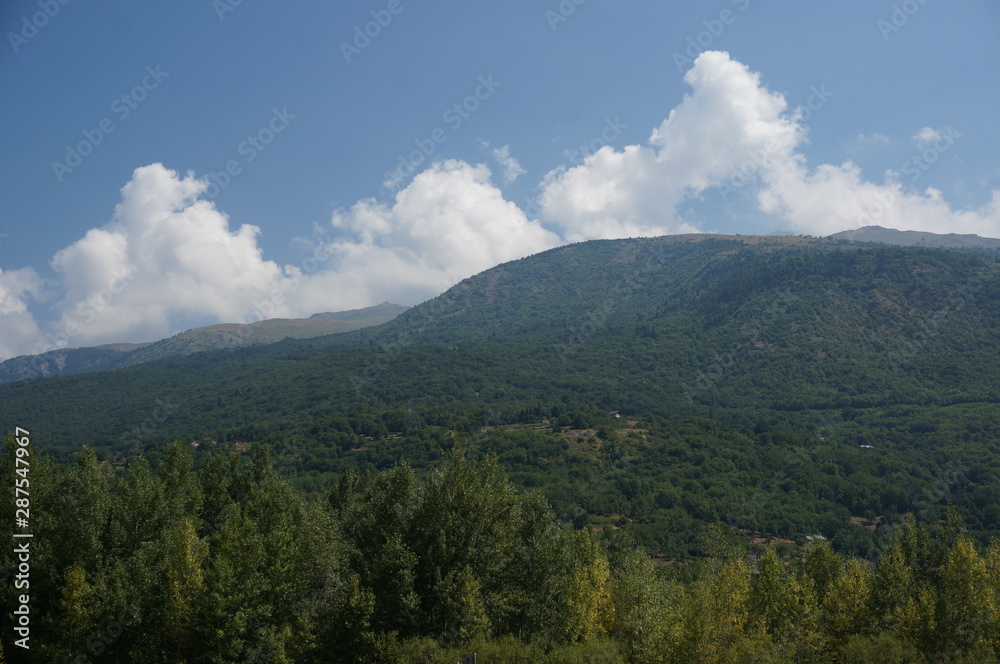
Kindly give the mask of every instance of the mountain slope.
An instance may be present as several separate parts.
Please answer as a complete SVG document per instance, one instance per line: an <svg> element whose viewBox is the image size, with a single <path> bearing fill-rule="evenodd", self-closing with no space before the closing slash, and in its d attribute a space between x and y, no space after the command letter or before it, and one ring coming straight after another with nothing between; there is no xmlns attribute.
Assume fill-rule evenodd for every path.
<svg viewBox="0 0 1000 664"><path fill-rule="evenodd" d="M342 333L380 324L390 320L407 308L387 302L377 306L341 312L315 314L307 319L269 319L249 324L227 323L196 328L156 342L140 344L110 344L91 348L61 349L35 356L22 356L0 363L0 383L40 377L66 376L75 374L108 371L176 356L250 345L274 343L286 338L302 339Z"/></svg>
<svg viewBox="0 0 1000 664"><path fill-rule="evenodd" d="M679 557L695 552L702 523L722 520L748 531L799 539L820 532L843 550L871 556L881 534L857 526L880 517L893 524L910 511L933 523L954 506L981 541L1000 534L1000 356L995 331L1000 324L1000 260L986 253L871 245L793 237L683 236L581 243L489 269L380 326L329 336L178 356L120 370L0 385L0 427L30 429L33 441L65 458L87 443L116 465L142 452L156 464L167 442L178 437L225 442L240 438L274 446L273 463L307 489L321 491L346 470L387 468L403 459L416 468L430 468L457 443L473 455L496 454L520 486L541 489L563 519L577 526L626 528L647 545Z"/></svg>
<svg viewBox="0 0 1000 664"><path fill-rule="evenodd" d="M0 388L2 425L30 416L49 429L52 442L67 446L85 430L91 442L111 442L140 423L156 399L174 399L178 410L156 432L167 435L236 426L297 421L365 408L457 409L465 412L591 405L609 410L659 414L738 413L748 409L791 411L996 401L1000 395L1000 375L993 329L1000 318L996 259L983 255L913 248L847 246L836 241L799 238L679 236L662 238L589 242L564 247L487 270L380 327L319 339L203 353L194 358L176 358L118 372Z"/></svg>

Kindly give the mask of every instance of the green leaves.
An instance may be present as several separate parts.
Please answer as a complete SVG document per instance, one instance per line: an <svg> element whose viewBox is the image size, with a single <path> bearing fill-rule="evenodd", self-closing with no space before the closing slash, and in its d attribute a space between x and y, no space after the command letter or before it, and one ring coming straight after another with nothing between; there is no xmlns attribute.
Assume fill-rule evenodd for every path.
<svg viewBox="0 0 1000 664"><path fill-rule="evenodd" d="M347 473L319 500L308 500L275 475L266 450L243 462L225 454L209 457L201 470L192 469L188 450L175 445L156 474L141 459L124 475L111 474L88 449L73 468L39 463L39 496L47 511L36 532L39 559L31 590L38 599L35 661L69 661L81 654L92 661L198 663L245 662L422 661L475 649L500 661L627 661L641 664L760 661L912 661L917 657L989 660L1000 652L1000 544L982 553L955 515L931 528L909 520L898 525L875 571L867 562L838 555L825 541L810 545L801 561L782 559L772 547L753 560L721 524L705 530L704 547L711 557L696 565L658 569L645 551L620 538L561 527L539 493L519 494L494 456L477 461L456 450L426 477L403 465L379 473ZM0 464L10 474L9 449ZM8 613L13 599L9 592L3 598Z"/></svg>

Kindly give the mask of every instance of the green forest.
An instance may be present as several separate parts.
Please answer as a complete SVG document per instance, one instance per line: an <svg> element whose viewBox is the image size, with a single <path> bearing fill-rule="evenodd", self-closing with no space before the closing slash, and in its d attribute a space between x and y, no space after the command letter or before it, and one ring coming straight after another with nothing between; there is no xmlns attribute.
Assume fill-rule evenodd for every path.
<svg viewBox="0 0 1000 664"><path fill-rule="evenodd" d="M31 430L31 651L13 650L9 626L3 640L5 662L455 662L475 651L480 662L991 662L1000 657L1000 364L995 331L1000 325L1000 273L995 255L981 252L868 245L804 238L698 236L586 242L495 267L377 327L334 336L199 353L116 371L0 384L0 431ZM16 619L15 552L3 566L5 619ZM17 441L10 436L2 465L6 487L18 482ZM6 526L13 541L15 502L5 500Z"/></svg>
<svg viewBox="0 0 1000 664"><path fill-rule="evenodd" d="M680 662L992 662L1000 652L1000 542L984 547L971 538L954 510L932 528L905 517L886 540L876 562L837 553L822 540L808 544L796 557L781 556L772 545L753 555L733 529L721 523L702 525L697 563L659 566L629 535L561 523L539 491L519 492L493 455L474 462L461 448L449 452L433 471L422 476L403 463L383 472L346 472L324 492L306 497L277 475L267 447L250 456L214 451L197 465L186 444L170 444L156 473L140 458L124 474L115 474L86 447L72 467L57 464L30 448L33 523L31 593L34 620L30 651L4 652L11 662L453 662L474 651L482 662ZM17 443L9 435L0 465L4 482L15 483ZM16 598L5 583L5 613L13 613ZM5 570L16 568L15 554L7 551ZM13 507L6 508L5 524L13 524Z"/></svg>

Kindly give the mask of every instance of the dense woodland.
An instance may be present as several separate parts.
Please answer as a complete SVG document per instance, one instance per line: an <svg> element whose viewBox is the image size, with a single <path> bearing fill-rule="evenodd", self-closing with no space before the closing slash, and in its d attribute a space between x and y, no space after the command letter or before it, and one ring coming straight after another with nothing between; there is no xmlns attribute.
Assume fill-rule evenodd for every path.
<svg viewBox="0 0 1000 664"><path fill-rule="evenodd" d="M156 474L139 458L125 474L116 475L87 447L72 468L37 459L31 471L34 523L31 593L34 619L30 651L5 649L10 662L451 662L474 650L484 662L853 662L992 661L1000 652L1000 542L983 548L969 537L954 511L935 528L904 519L885 542L876 563L835 553L825 541L808 545L800 558L783 559L772 546L750 557L743 540L722 523L702 528L698 563L660 567L628 536L561 524L539 492L518 492L494 457L472 462L460 449L449 453L435 470L421 479L405 464L377 473L348 472L313 500L294 490L276 474L266 447L251 457L219 452L208 455L197 471L186 444L171 444ZM9 436L1 466L4 483L15 481L14 440ZM4 613L12 612L15 600L10 584L5 584ZM9 573L16 561L9 550L3 568ZM5 507L5 524L13 523L12 508Z"/></svg>
<svg viewBox="0 0 1000 664"><path fill-rule="evenodd" d="M35 661L279 662L453 661L478 651L481 662L848 662L995 661L1000 635L1000 410L1000 363L995 332L1000 323L1000 283L996 256L983 253L859 245L801 238L660 238L575 244L492 269L376 328L331 337L204 353L116 371L0 385L0 428L32 430L33 596ZM4 481L12 486L13 461L7 452Z"/></svg>

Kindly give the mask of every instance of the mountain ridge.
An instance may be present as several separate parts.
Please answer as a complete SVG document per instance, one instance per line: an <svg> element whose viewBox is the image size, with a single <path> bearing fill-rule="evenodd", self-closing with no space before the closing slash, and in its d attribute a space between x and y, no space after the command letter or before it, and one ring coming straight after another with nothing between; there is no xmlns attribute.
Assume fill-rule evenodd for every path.
<svg viewBox="0 0 1000 664"><path fill-rule="evenodd" d="M213 350L259 344L274 343L286 338L308 338L343 333L386 322L409 308L385 302L375 306L339 312L324 312L300 319L268 319L248 324L224 323L198 327L154 342L138 343L115 343L89 347L60 349L33 356L19 356L0 363L0 384L29 378L45 378L95 372L111 371L180 355L187 355Z"/></svg>
<svg viewBox="0 0 1000 664"><path fill-rule="evenodd" d="M463 411L518 410L536 404L590 405L629 413L710 415L758 408L776 412L1000 400L1000 377L990 325L999 318L1000 286L995 258L986 254L909 247L865 246L825 238L701 235L594 241L564 246L486 270L382 325L340 335L221 350L122 369L112 377L97 374L23 384L15 393L0 385L0 415L10 419L18 409L35 412L63 443L74 430L125 431L148 393L176 399L185 414L158 428L158 435L315 417L362 408L392 409L408 403L430 412L446 404L460 404ZM53 409L59 399L78 403L82 419L67 418Z"/></svg>
<svg viewBox="0 0 1000 664"><path fill-rule="evenodd" d="M996 252L1000 251L1000 239L989 238L972 234L943 234L915 231L904 231L877 226L867 226L855 230L843 231L826 237L834 239L861 242L870 242L900 246L916 246L957 249L989 251Z"/></svg>

